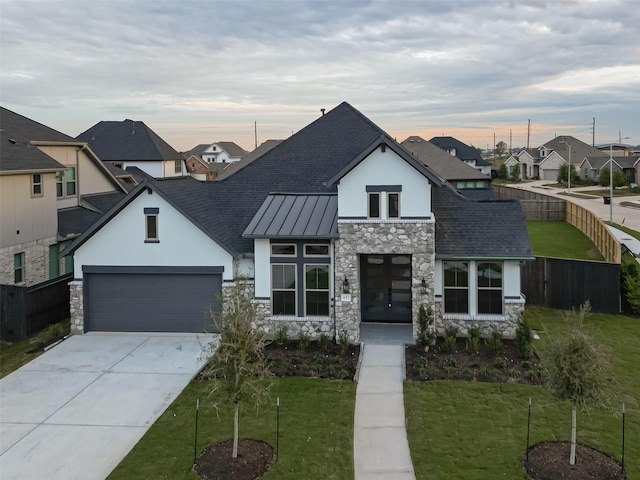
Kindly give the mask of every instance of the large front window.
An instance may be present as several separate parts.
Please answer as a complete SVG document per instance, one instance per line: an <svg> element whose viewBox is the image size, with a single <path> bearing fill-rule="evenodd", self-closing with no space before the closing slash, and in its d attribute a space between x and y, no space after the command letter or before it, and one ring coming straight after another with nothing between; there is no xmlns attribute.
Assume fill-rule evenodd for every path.
<svg viewBox="0 0 640 480"><path fill-rule="evenodd" d="M445 313L469 313L469 263L465 262L444 262L443 266L444 270L444 295Z"/></svg>
<svg viewBox="0 0 640 480"><path fill-rule="evenodd" d="M296 315L296 264L274 264L271 266L272 272L272 303L273 315Z"/></svg>
<svg viewBox="0 0 640 480"><path fill-rule="evenodd" d="M477 263L477 280L478 314L503 314L502 267L502 263Z"/></svg>
<svg viewBox="0 0 640 480"><path fill-rule="evenodd" d="M329 265L311 265L307 264L305 267L305 307L306 315L317 316L329 316Z"/></svg>

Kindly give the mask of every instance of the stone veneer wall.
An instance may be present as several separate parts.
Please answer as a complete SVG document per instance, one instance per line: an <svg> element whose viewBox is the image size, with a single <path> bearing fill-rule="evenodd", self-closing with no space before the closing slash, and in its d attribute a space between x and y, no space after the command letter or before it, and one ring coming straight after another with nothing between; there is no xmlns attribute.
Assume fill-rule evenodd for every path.
<svg viewBox="0 0 640 480"><path fill-rule="evenodd" d="M83 293L83 280L74 280L69 282L70 290L70 321L71 323L70 334L84 334L84 316Z"/></svg>
<svg viewBox="0 0 640 480"><path fill-rule="evenodd" d="M0 283L10 285L14 285L14 255L20 253L24 253L23 277L24 281L18 285L31 286L49 280L49 246L57 243L57 236L51 236L46 238L10 246L0 250Z"/></svg>
<svg viewBox="0 0 640 480"><path fill-rule="evenodd" d="M511 339L515 338L515 334L518 322L524 310L525 305L525 301L522 297L518 299L506 299L504 305L504 315L483 315L477 316L453 314L443 314L444 304L441 298L438 298L435 304L435 328L437 335L444 336L446 327L455 326L458 330L458 336L466 337L468 333L468 329L472 327L478 327L482 337L489 337L494 329L502 332L504 338Z"/></svg>
<svg viewBox="0 0 640 480"><path fill-rule="evenodd" d="M250 280L238 280L234 282L223 282L223 299L229 295L230 291L238 285L242 288L244 295L249 296L256 307L257 317L255 327L261 329L268 338L275 338L276 334L280 329L285 328L287 332L287 337L291 339L299 338L300 334L305 334L309 336L311 340L317 340L322 333L328 335L333 339L335 335L334 320L330 317L280 317L271 315L271 303L269 299L255 299L255 289L254 282Z"/></svg>
<svg viewBox="0 0 640 480"><path fill-rule="evenodd" d="M350 342L359 342L361 314L360 289L360 255L375 254L402 254L411 255L412 281L412 319L414 340L417 333L417 319L420 304L433 305L435 274L435 232L433 219L401 219L396 221L346 220L339 220L338 227L339 239L335 242L334 261L336 291L335 312L337 333L347 331ZM341 301L341 284L344 277L349 280L351 301ZM424 277L427 289L425 294L420 293L421 283Z"/></svg>

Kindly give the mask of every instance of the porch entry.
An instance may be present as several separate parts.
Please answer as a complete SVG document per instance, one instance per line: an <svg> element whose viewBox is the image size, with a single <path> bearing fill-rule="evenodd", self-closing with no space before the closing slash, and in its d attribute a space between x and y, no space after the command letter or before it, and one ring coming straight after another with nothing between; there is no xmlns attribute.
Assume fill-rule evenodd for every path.
<svg viewBox="0 0 640 480"><path fill-rule="evenodd" d="M411 283L412 278L411 261L411 255L361 255L360 260L361 276L362 322L412 323L411 311Z"/></svg>

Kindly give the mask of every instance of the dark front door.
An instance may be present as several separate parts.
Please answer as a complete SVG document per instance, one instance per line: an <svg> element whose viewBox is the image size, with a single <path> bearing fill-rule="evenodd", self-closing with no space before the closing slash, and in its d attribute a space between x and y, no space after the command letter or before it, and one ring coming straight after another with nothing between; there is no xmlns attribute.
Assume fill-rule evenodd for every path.
<svg viewBox="0 0 640 480"><path fill-rule="evenodd" d="M362 297L362 321L372 322L411 323L411 255L361 255Z"/></svg>

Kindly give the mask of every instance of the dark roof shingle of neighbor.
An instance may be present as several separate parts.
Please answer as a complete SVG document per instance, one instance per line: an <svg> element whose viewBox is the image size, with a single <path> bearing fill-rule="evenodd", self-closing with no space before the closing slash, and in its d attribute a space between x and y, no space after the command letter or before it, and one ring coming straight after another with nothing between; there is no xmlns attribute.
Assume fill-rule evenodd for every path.
<svg viewBox="0 0 640 480"><path fill-rule="evenodd" d="M571 164L578 164L582 162L585 157L597 157L608 158L608 153L591 146L572 136L558 136L542 145L547 148L555 151L563 158L568 161L569 157L569 148L567 142L571 147Z"/></svg>
<svg viewBox="0 0 640 480"><path fill-rule="evenodd" d="M242 157L248 153L250 153L238 145L234 142L226 141L220 141L215 143L232 157Z"/></svg>
<svg viewBox="0 0 640 480"><path fill-rule="evenodd" d="M464 161L475 161L477 166L487 166L491 165L489 162L483 159L479 151L472 147L467 145L453 137L449 136L442 136L440 137L434 137L428 141L444 150L451 148L455 148L456 157Z"/></svg>
<svg viewBox="0 0 640 480"><path fill-rule="evenodd" d="M219 172L216 178L217 181L223 180L255 160L259 158L282 142L284 140L277 140L271 139L265 141L254 150L246 155L240 160L236 162L228 163L221 172Z"/></svg>
<svg viewBox="0 0 640 480"><path fill-rule="evenodd" d="M456 157L453 157L448 153L442 149L418 136L410 136L400 144L418 160L429 167L436 173L443 178L450 181L461 180L488 180L491 178Z"/></svg>
<svg viewBox="0 0 640 480"><path fill-rule="evenodd" d="M73 138L5 108L0 106L0 171L43 170L65 169L64 165L44 153L38 148L30 144L31 141L78 142Z"/></svg>
<svg viewBox="0 0 640 480"><path fill-rule="evenodd" d="M502 258L533 259L533 253L520 204L515 200L477 201L467 199L449 188L432 188L433 207L436 223L436 257L445 259L464 258L478 258L497 259Z"/></svg>
<svg viewBox="0 0 640 480"><path fill-rule="evenodd" d="M102 161L150 161L183 160L182 156L143 122L128 119L123 121L101 121L78 136L77 139L87 143Z"/></svg>
<svg viewBox="0 0 640 480"><path fill-rule="evenodd" d="M183 157L186 159L193 155L198 156L196 157L201 157L201 154L211 145L209 144L198 144L198 145L188 151L183 153Z"/></svg>
<svg viewBox="0 0 640 480"><path fill-rule="evenodd" d="M82 196L82 202L86 205L58 210L58 236L61 238L80 235L84 232L114 206L124 198L126 194L122 192L108 192L110 193L95 194Z"/></svg>

